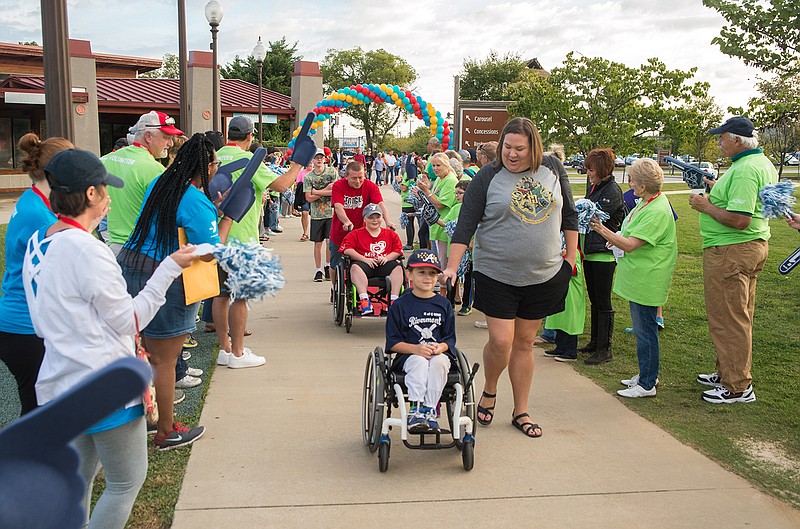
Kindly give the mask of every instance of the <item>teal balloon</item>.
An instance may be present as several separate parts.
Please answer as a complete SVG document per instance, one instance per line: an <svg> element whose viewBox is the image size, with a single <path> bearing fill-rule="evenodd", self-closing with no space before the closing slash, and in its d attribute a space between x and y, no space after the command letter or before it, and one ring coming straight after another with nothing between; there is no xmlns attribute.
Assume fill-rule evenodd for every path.
<svg viewBox="0 0 800 529"><path fill-rule="evenodd" d="M442 125L438 125L437 128L437 136L439 136L443 133L444 129Z"/></svg>

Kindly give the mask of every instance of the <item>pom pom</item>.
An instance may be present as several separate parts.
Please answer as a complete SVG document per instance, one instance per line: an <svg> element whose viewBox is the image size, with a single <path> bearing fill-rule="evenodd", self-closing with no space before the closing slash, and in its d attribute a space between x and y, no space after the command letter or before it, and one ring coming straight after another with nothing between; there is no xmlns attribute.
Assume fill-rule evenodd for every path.
<svg viewBox="0 0 800 529"><path fill-rule="evenodd" d="M457 222L452 220L445 223L445 232L448 238L452 239L453 236L455 232Z"/></svg>
<svg viewBox="0 0 800 529"><path fill-rule="evenodd" d="M394 191L398 193L398 194L402 193L402 191L399 184L396 180L397 179L392 178L391 181L392 189L393 187Z"/></svg>
<svg viewBox="0 0 800 529"><path fill-rule="evenodd" d="M294 192L289 188L282 192L282 195L285 200L290 204L294 204Z"/></svg>
<svg viewBox="0 0 800 529"><path fill-rule="evenodd" d="M272 255L272 251L255 242L249 243L242 243L235 241L228 245L218 244L212 253L220 265L228 274L228 278L225 284L233 300L261 300L267 296L274 296L278 290L284 287L285 283L278 257Z"/></svg>
<svg viewBox="0 0 800 529"><path fill-rule="evenodd" d="M790 182L786 181L782 181L775 184L770 184L763 187L759 192L759 197L762 203L762 215L766 218L771 219L785 217L791 217L793 212L792 207L796 201L794 194L794 185Z"/></svg>
<svg viewBox="0 0 800 529"><path fill-rule="evenodd" d="M599 205L586 198L581 198L575 202L575 206L578 213L578 220L579 226L577 231L581 234L587 234L591 229L589 224L593 218L597 218L600 222L604 222L609 219L609 214L603 211L602 210Z"/></svg>
<svg viewBox="0 0 800 529"><path fill-rule="evenodd" d="M419 210L421 208L422 204L419 198L413 192L418 187L412 183L412 184L409 188L409 192L406 200L415 210Z"/></svg>
<svg viewBox="0 0 800 529"><path fill-rule="evenodd" d="M403 212L402 212L399 219L399 224L401 228L402 229L406 229L409 223L409 218L407 213Z"/></svg>
<svg viewBox="0 0 800 529"><path fill-rule="evenodd" d="M462 257L457 270L457 275L461 277L465 275L470 261L471 261L471 250L466 250Z"/></svg>
<svg viewBox="0 0 800 529"><path fill-rule="evenodd" d="M283 175L284 174L288 171L288 168L278 165L272 162L269 166L269 170L275 174L279 176Z"/></svg>

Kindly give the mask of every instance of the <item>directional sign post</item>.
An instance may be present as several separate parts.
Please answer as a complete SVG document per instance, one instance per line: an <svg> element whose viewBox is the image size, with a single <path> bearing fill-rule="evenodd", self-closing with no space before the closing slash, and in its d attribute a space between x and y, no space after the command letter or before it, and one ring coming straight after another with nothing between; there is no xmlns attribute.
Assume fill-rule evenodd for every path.
<svg viewBox="0 0 800 529"><path fill-rule="evenodd" d="M498 141L503 128L509 119L508 114L504 107L499 109L460 107L460 132L461 144L463 148L474 148L484 143L491 141Z"/></svg>

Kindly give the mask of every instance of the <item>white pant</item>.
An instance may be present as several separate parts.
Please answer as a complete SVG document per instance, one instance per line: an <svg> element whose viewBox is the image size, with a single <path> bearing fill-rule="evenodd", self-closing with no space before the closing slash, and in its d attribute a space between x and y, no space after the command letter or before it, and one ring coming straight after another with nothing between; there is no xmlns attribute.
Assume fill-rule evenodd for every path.
<svg viewBox="0 0 800 529"><path fill-rule="evenodd" d="M449 357L445 354L434 355L430 360L418 355L409 355L402 368L406 374L405 383L408 390L408 399L412 402L422 402L427 407L436 407L446 383L451 363Z"/></svg>

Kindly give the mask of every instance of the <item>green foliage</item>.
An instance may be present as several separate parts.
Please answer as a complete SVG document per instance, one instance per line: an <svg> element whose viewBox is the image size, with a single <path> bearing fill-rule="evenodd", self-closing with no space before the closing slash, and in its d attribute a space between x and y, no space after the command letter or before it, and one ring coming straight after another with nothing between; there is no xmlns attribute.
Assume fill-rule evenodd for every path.
<svg viewBox="0 0 800 529"><path fill-rule="evenodd" d="M143 73L138 76L141 78L157 78L178 79L180 76L180 71L179 56L168 53L164 55L161 68Z"/></svg>
<svg viewBox="0 0 800 529"><path fill-rule="evenodd" d="M800 108L797 103L800 99L800 73L792 76L778 77L767 80L762 79L756 84L760 95L749 100L748 113L761 133L761 144L766 154L780 165L779 171L782 177L783 169L783 163L786 153L797 151L800 147Z"/></svg>
<svg viewBox="0 0 800 529"><path fill-rule="evenodd" d="M387 135L387 140L382 147L386 150L392 150L396 153L406 152L407 153L413 151L419 153L425 153L427 141L430 139L430 131L428 127L420 126L408 137L395 137L391 135Z"/></svg>
<svg viewBox="0 0 800 529"><path fill-rule="evenodd" d="M23 41L18 41L18 44L22 45L33 46L39 46L39 44L35 41L29 41L21 42Z"/></svg>
<svg viewBox="0 0 800 529"><path fill-rule="evenodd" d="M689 103L674 110L674 115L666 124L664 131L671 141L670 149L673 154L691 154L701 161L706 160L716 160L719 155L719 150L717 146L717 136L709 134L709 130L717 126L722 122L723 114L722 110L716 103L713 97L708 94L707 85L698 86L697 92L693 94Z"/></svg>
<svg viewBox="0 0 800 529"><path fill-rule="evenodd" d="M390 84L409 89L418 76L412 66L402 58L382 49L365 51L359 47L354 49L344 50L329 49L320 66L326 90L330 92L357 84ZM354 118L356 128L364 131L368 147L374 143L383 144L388 133L397 123L405 110L384 104L377 104L370 101L362 105L355 105L341 112Z"/></svg>
<svg viewBox="0 0 800 529"><path fill-rule="evenodd" d="M717 44L723 53L740 58L747 64L764 70L787 74L800 73L800 0L703 0L703 4L718 11L729 23L722 28L719 35L712 40L712 44Z"/></svg>
<svg viewBox="0 0 800 529"><path fill-rule="evenodd" d="M504 57L499 57L496 51L492 50L487 58L481 61L471 58L464 59L460 81L460 99L467 100L498 101L506 101L510 99L510 86L522 80L526 64L517 53L507 53Z"/></svg>
<svg viewBox="0 0 800 529"><path fill-rule="evenodd" d="M688 84L695 72L695 67L688 71L670 70L658 59L652 58L637 68L599 58L577 57L570 51L562 66L553 69L550 76L541 76L532 72L527 72L525 80L512 87L511 96L516 102L508 107L511 116L528 116L536 123L545 143L559 142L564 144L568 152L586 152L596 147L610 147L618 152L652 151L655 145L654 133L659 133L674 117L675 107L688 102L694 94L701 94L707 85L700 83L694 85Z"/></svg>
<svg viewBox="0 0 800 529"><path fill-rule="evenodd" d="M297 50L297 42L291 45L286 42L285 36L279 40L268 42L266 46L267 51L262 68L262 87L286 95L291 95L291 80L295 62L302 59ZM220 68L221 75L227 79L240 79L253 84L258 84L258 64L254 57L250 55L243 59L237 55L232 62Z"/></svg>

